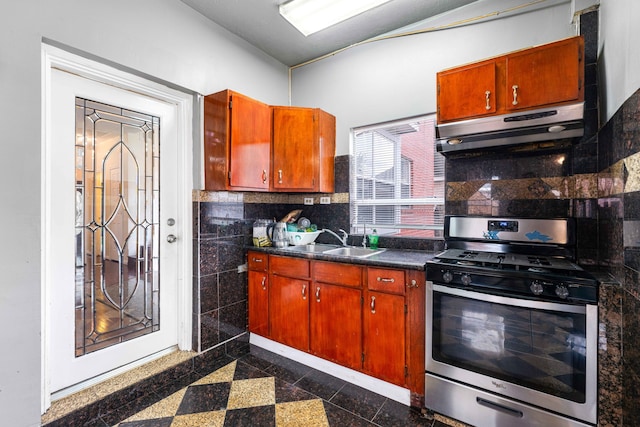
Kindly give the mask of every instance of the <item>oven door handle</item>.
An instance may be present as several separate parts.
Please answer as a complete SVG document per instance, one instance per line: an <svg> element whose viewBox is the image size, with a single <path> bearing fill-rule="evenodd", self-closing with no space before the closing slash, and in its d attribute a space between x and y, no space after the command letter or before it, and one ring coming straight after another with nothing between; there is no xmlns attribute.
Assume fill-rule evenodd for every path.
<svg viewBox="0 0 640 427"><path fill-rule="evenodd" d="M499 304L514 306L533 309L557 311L580 314L586 314L586 304L577 305L547 302L501 296L480 292L472 291L441 285L433 283L433 291L442 293L452 295Z"/></svg>

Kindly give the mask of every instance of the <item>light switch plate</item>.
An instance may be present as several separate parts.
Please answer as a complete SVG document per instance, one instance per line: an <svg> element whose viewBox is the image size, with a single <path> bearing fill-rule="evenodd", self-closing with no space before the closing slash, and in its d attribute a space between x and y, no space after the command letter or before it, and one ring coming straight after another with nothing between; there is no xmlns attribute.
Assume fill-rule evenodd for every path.
<svg viewBox="0 0 640 427"><path fill-rule="evenodd" d="M330 204L330 197L320 197L320 204Z"/></svg>
<svg viewBox="0 0 640 427"><path fill-rule="evenodd" d="M311 197L305 197L304 200L304 205L313 205L314 203L314 199Z"/></svg>

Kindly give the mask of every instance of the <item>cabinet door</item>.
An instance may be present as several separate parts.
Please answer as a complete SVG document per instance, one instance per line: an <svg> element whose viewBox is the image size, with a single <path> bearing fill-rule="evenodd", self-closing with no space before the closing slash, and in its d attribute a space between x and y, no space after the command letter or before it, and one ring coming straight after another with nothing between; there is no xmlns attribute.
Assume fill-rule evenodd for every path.
<svg viewBox="0 0 640 427"><path fill-rule="evenodd" d="M208 95L204 98L204 166L206 190L243 190L241 189L268 191L269 185L271 135L271 109L268 105L229 90L225 90L214 94Z"/></svg>
<svg viewBox="0 0 640 427"><path fill-rule="evenodd" d="M248 273L248 301L249 323L249 331L265 337L269 337L269 297L268 274L263 271L254 271L250 270Z"/></svg>
<svg viewBox="0 0 640 427"><path fill-rule="evenodd" d="M277 190L301 190L314 191L316 177L320 159L319 158L318 142L316 138L316 123L313 109L296 107L273 107L273 188Z"/></svg>
<svg viewBox="0 0 640 427"><path fill-rule="evenodd" d="M496 62L492 60L472 65L441 72L437 74L437 97L438 113L437 117L438 123L487 115L496 113Z"/></svg>
<svg viewBox="0 0 640 427"><path fill-rule="evenodd" d="M306 280L290 278L271 274L270 279L269 314L271 339L303 351L309 351L309 288L310 282Z"/></svg>
<svg viewBox="0 0 640 427"><path fill-rule="evenodd" d="M583 94L582 81L583 76L582 65L582 55L583 43L582 38L577 37L508 55L506 69L506 109L515 110L579 100Z"/></svg>
<svg viewBox="0 0 640 427"><path fill-rule="evenodd" d="M335 362L353 369L362 369L362 325L361 290L352 288L327 284L314 281L310 305L310 344L312 353L318 356Z"/></svg>
<svg viewBox="0 0 640 427"><path fill-rule="evenodd" d="M251 188L269 190L270 151L271 143L271 107L242 95L234 93L231 97L231 112L230 129L231 137L229 186L236 188Z"/></svg>
<svg viewBox="0 0 640 427"><path fill-rule="evenodd" d="M404 385L406 360L405 355L405 300L403 296L393 295L368 290L365 294L365 306L363 310L364 350L364 370L370 373L374 376L398 385Z"/></svg>

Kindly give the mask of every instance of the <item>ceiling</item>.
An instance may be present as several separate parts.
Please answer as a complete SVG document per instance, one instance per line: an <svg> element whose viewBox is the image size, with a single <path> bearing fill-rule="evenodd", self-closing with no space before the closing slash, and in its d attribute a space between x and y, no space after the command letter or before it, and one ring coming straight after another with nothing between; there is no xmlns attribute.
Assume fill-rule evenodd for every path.
<svg viewBox="0 0 640 427"><path fill-rule="evenodd" d="M289 0L180 0L212 21L230 31L284 64L290 66L294 66L357 43L392 31L477 1L478 0L393 0L376 8L307 37L304 36L279 14L277 6Z"/></svg>

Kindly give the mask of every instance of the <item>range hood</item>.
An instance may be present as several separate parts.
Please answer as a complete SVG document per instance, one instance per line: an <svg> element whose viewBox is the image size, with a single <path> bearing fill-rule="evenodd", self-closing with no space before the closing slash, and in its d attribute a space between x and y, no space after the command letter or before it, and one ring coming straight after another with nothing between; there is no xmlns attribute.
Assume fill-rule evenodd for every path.
<svg viewBox="0 0 640 427"><path fill-rule="evenodd" d="M574 104L558 106L521 112L442 124L437 126L437 150L445 155L466 151L473 151L492 150L502 147L538 142L563 140L580 137L584 134L584 102Z"/></svg>

